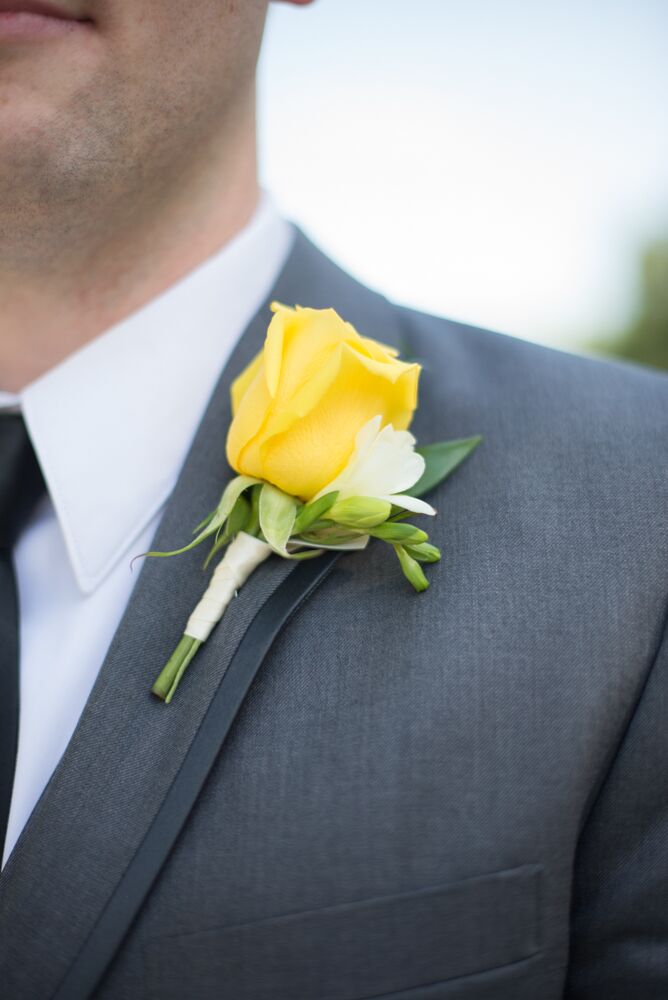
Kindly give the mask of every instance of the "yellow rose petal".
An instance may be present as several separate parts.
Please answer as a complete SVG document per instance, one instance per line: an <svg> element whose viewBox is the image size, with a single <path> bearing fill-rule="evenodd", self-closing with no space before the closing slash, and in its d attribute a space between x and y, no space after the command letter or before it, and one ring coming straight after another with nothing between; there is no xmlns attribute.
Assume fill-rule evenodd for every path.
<svg viewBox="0 0 668 1000"><path fill-rule="evenodd" d="M244 370L233 382L231 386L231 394L232 414L235 415L239 407L241 400L245 394L254 378L256 377L264 362L264 352L260 351Z"/></svg>
<svg viewBox="0 0 668 1000"><path fill-rule="evenodd" d="M352 454L358 430L377 414L381 414L383 424L391 423L396 429L405 429L410 422L416 399L419 365L404 365L402 371L389 373L385 368L344 345L341 352L341 361L337 377L308 413L293 423L289 430L269 437L259 446L256 472L244 466L245 473L261 476L293 495L308 499L341 471Z"/></svg>

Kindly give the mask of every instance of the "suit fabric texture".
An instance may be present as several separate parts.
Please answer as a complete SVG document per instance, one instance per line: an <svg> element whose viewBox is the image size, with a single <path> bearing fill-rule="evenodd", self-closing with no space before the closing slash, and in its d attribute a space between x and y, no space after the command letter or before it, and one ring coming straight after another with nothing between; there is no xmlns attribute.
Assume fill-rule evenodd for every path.
<svg viewBox="0 0 668 1000"><path fill-rule="evenodd" d="M300 589L299 565L273 557L260 567L232 603L167 708L147 693L204 586L201 552L146 562L75 734L0 877L0 989L7 1000L76 1000L372 1000L664 1000L668 995L668 647L665 632L668 579L668 378L641 368L583 359L394 306L349 278L300 235L270 298L338 311L364 334L393 345L424 366L414 430L419 442L483 434L483 444L430 498L440 513L428 527L444 558L429 568L430 590L412 594L386 545L343 556L288 609L212 753L212 764L168 854L92 985L73 975L110 906L130 890L136 859L184 770L246 635L263 628L261 612L289 579ZM268 302L248 328L222 374L153 542L156 549L175 549L216 502L230 473L224 458L231 381L261 347L269 318Z"/></svg>

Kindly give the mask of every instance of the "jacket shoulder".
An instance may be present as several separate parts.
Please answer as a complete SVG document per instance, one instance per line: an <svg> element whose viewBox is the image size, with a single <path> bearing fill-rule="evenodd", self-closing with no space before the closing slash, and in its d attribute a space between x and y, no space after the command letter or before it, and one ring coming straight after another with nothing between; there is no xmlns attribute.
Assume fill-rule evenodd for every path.
<svg viewBox="0 0 668 1000"><path fill-rule="evenodd" d="M664 455L668 444L668 375L657 370L621 361L584 356L547 347L506 335L397 306L404 333L405 353L411 353L422 362L431 395L455 393L462 399L476 400L477 407L516 413L529 421L537 418L539 426L572 426L577 438L587 434L587 425L601 437L611 436L621 442L635 433L646 433L645 448L655 444ZM433 378L439 371L443 377Z"/></svg>

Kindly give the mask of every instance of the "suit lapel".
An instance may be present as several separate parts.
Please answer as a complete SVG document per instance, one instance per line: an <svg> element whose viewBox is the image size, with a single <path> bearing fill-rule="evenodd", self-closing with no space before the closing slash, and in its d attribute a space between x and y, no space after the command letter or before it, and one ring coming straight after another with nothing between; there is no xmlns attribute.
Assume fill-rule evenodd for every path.
<svg viewBox="0 0 668 1000"><path fill-rule="evenodd" d="M195 797L207 772L200 748L204 742L213 761L273 636L297 603L315 586L327 568L270 558L248 581L199 655L169 708L148 694L151 682L169 655L184 623L203 590L202 555L196 551L173 560L147 559L71 742L23 832L0 879L0 979L12 998L51 998L109 908L120 883L131 893L136 880L123 881L124 872L134 873L133 860L143 856L145 881L153 854L141 845L151 844L150 831L164 828L167 800L173 821L174 788L181 802L181 823L188 815L182 803ZM214 506L230 473L224 458L225 433L230 420L229 389L231 381L261 347L269 318L266 302L239 342L217 386L151 547L166 550L178 547L190 529ZM399 341L394 311L381 299L360 288L325 259L298 232L294 248L271 296L292 304L333 305L366 332L388 341ZM218 692L231 691L218 731L202 724ZM294 574L287 598L276 598L264 620L258 613ZM121 938L132 915L126 908L114 931ZM254 642L242 642L253 621ZM193 772L193 757L200 762Z"/></svg>

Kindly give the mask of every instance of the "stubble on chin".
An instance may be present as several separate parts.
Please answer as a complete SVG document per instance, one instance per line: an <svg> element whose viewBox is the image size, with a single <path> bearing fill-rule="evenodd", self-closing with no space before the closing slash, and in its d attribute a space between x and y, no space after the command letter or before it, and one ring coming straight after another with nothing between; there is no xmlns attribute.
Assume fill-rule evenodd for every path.
<svg viewBox="0 0 668 1000"><path fill-rule="evenodd" d="M239 146L240 121L247 118L262 0L254 0L256 13L220 13L217 0L199 1L193 8L182 0L167 8L152 0L141 0L145 17L135 24L130 16L135 4L109 8L109 23L101 21L98 32L76 49L50 50L3 62L0 51L0 265L5 270L39 269L41 273L104 253L104 244L117 240L119 246L133 247L134 237L150 230L158 214L190 192L213 186L207 172L225 176L225 149Z"/></svg>
<svg viewBox="0 0 668 1000"><path fill-rule="evenodd" d="M60 259L102 235L104 216L115 217L116 224L121 223L131 189L140 185L143 172L138 141L133 137L133 111L121 87L106 80L104 87L86 90L55 110L40 108L38 102L25 101L24 121L19 120L20 107L6 115L0 99L0 261L18 266L48 265L56 253ZM5 128L2 122L3 117L13 118Z"/></svg>

